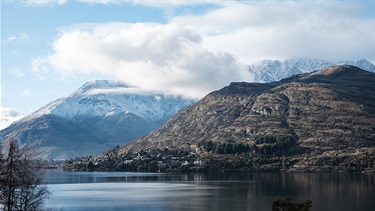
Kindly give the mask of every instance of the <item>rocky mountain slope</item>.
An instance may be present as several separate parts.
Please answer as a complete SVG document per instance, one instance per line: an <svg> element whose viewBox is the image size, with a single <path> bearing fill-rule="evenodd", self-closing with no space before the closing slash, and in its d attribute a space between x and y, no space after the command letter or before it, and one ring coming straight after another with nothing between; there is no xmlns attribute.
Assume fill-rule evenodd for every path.
<svg viewBox="0 0 375 211"><path fill-rule="evenodd" d="M183 108L192 103L192 101L176 97L153 93L145 93L133 88L128 87L124 83L116 81L99 80L87 83L69 96L52 102L35 112L14 123L0 132L0 141L4 141L9 138L13 137L17 139L22 143L27 143L38 148L38 157L49 158L67 158L89 154L97 154L102 152L117 145L122 145L126 142L147 134L157 128L164 123L173 115Z"/></svg>
<svg viewBox="0 0 375 211"><path fill-rule="evenodd" d="M293 147L282 145L282 155L302 155L295 165L296 166L308 157L322 156L326 153L343 156L347 153L375 153L375 74L353 66L344 65L330 67L313 72L294 76L278 82L268 83L232 83L220 90L211 93L195 104L186 108L173 117L163 126L146 136L133 141L120 150L120 154L148 148L191 150L197 148L205 141L209 141L215 145L226 143L241 143L252 146L258 151L268 155L267 150L273 150L280 139L292 142Z"/></svg>
<svg viewBox="0 0 375 211"><path fill-rule="evenodd" d="M357 61L335 61L315 59L301 58L295 59L288 59L284 61L276 60L266 60L250 65L249 66L249 71L253 73L255 77L255 81L260 82L267 82L278 81L285 78L290 77L297 74L306 73L336 65L341 65L345 64L348 65L352 65L371 72L375 72L375 65L365 59L361 59Z"/></svg>

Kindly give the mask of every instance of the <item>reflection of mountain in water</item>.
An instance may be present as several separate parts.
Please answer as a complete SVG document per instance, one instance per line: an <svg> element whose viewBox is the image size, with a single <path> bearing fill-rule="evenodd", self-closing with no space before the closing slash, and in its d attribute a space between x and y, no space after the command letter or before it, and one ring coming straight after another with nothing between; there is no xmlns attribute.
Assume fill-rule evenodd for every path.
<svg viewBox="0 0 375 211"><path fill-rule="evenodd" d="M342 211L363 210L371 210L375 205L373 198L375 191L375 181L373 175L335 174L290 174L268 173L239 173L235 172L203 174L199 173L177 174L151 174L116 172L60 172L54 171L49 177L50 188L54 193L54 197L47 202L48 207L54 207L59 206L59 202L70 201L64 207L68 209L76 208L85 209L114 207L114 210L124 210L128 209L139 210L227 210L235 211L252 210L269 210L273 200L290 196L296 201L313 200L313 210L325 211L338 210ZM65 184L65 185L53 185L54 183ZM106 196L104 201L102 195Z"/></svg>

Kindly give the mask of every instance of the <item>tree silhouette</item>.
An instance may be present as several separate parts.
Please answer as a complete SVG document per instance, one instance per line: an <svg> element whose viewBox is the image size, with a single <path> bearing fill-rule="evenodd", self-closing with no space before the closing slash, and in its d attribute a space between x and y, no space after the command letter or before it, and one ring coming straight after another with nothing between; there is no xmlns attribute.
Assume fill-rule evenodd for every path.
<svg viewBox="0 0 375 211"><path fill-rule="evenodd" d="M29 159L28 153L22 153L18 145L16 144L14 139L9 140L9 149L6 157L4 157L1 151L0 162L1 167L0 172L0 202L3 206L2 209L6 211L14 211L21 210L25 211L42 210L44 209L44 200L49 194L49 193L45 185L42 185L44 177L44 171L40 162L34 161Z"/></svg>
<svg viewBox="0 0 375 211"><path fill-rule="evenodd" d="M304 202L294 202L292 198L291 197L288 197L284 200L280 199L273 201L272 206L272 211L309 211L312 206L312 202L311 200L307 200Z"/></svg>

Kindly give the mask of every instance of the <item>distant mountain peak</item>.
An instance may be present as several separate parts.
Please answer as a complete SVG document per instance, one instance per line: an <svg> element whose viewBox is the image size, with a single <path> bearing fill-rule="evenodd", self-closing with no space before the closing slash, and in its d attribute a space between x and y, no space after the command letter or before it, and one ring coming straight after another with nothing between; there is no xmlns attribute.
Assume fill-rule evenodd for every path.
<svg viewBox="0 0 375 211"><path fill-rule="evenodd" d="M295 58L293 59L288 59L283 61L277 60L264 60L255 64L249 65L249 71L253 73L255 77L255 81L262 82L267 82L278 81L292 76L298 74L311 72L333 66L340 65L352 65L371 72L375 72L375 65L365 59L361 59L356 61L335 61L315 59L303 58Z"/></svg>
<svg viewBox="0 0 375 211"><path fill-rule="evenodd" d="M114 80L92 80L94 81L90 81L84 84L83 87L98 88L104 88L121 87L128 87L125 82Z"/></svg>
<svg viewBox="0 0 375 211"><path fill-rule="evenodd" d="M121 81L107 80L95 80L87 82L84 85L75 92L72 94L77 94L84 93L90 90L99 89L104 89L123 88L129 88L129 86L125 83Z"/></svg>
<svg viewBox="0 0 375 211"><path fill-rule="evenodd" d="M188 99L149 92L145 92L138 89L130 87L126 84L120 81L102 80L96 80L88 82L67 97L60 98L50 103L33 113L14 123L0 132L0 141L3 141L10 137L14 137L20 140L21 143L29 142L34 143L40 147L44 148L45 154L41 157L48 158L68 158L74 156L100 153L107 149L127 142L135 138L145 135L155 129L180 110L193 103L193 101Z"/></svg>
<svg viewBox="0 0 375 211"><path fill-rule="evenodd" d="M331 75L336 74L342 72L356 72L361 71L358 67L350 65L335 65L337 66L333 66L312 72L309 76L322 75Z"/></svg>

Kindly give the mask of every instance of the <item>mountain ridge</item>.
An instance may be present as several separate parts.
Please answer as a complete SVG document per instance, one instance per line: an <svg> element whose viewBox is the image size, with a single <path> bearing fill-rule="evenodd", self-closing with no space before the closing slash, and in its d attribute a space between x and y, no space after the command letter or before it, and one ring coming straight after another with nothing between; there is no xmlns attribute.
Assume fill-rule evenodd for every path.
<svg viewBox="0 0 375 211"><path fill-rule="evenodd" d="M139 138L123 147L119 154L149 148L174 148L189 149L197 146L200 141L209 140L215 143L224 143L230 140L245 143L253 143L259 137L286 135L297 138L298 145L304 148L310 153L314 151L322 153L328 150L344 150L375 146L375 88L375 74L353 66L343 65L294 76L278 82L266 83L248 83L242 82L232 83L228 86L209 94L196 103L184 109L174 116L158 129L146 136ZM348 87L347 82L352 82Z"/></svg>
<svg viewBox="0 0 375 211"><path fill-rule="evenodd" d="M16 137L23 142L35 140L33 144L43 147L46 139L53 139L55 144L61 147L64 142L64 135L69 134L69 140L82 140L84 151L77 150L82 145L75 145L75 141L67 143L76 146L70 153L67 147L64 153L56 154L51 154L51 151L56 151L57 147L50 144L44 148L39 148L46 153L42 156L67 157L82 155L79 153L90 154L99 153L118 144L119 145L155 130L181 109L192 103L193 101L161 94L156 92L147 92L131 87L120 81L96 80L87 83L67 97L60 98L48 104L37 111L16 122L8 128L0 131L0 135L5 138ZM322 84L335 78L341 85L345 85L352 90L352 94L345 93L349 96L357 94L357 90L366 87L367 81L373 79L362 76L357 72L342 79L337 80L339 69L330 73L328 68L325 73L320 70L310 73L312 67L323 66L335 63L331 61L307 59L293 59L284 61L272 60L266 60L262 62L268 67L262 70L265 74L272 68L276 75L287 75L297 72L302 73L277 81L270 80L273 83L258 83L234 82L222 89L209 94L207 103L212 103L217 97L229 102L234 99L238 101L244 101L245 105L236 105L238 110L243 109L242 113L236 110L232 111L232 118L245 113L247 107L252 106L256 102L245 102L251 96L260 98L256 94L261 91L268 92L283 83L294 83L293 86L300 86L301 80L310 81ZM226 111L219 108L225 105L217 103L218 109L213 111L205 110L210 118L204 121L211 122L216 121L215 115L219 116ZM375 71L375 66L364 59L353 62L343 62L365 67L371 71ZM373 111L372 101L366 101L366 96L355 100L366 106L366 110ZM274 111L266 106L262 106L251 112L263 115ZM96 140L98 136L102 141L91 148L96 148L95 152L89 150L90 140ZM288 97L273 97L276 102L284 102L284 107L288 105ZM359 78L363 83L356 83L352 86L351 82ZM124 128L128 128L127 136L120 132ZM352 66L343 65L339 66L354 70ZM346 92L342 87L334 92ZM198 127L194 135L200 136ZM179 138L181 134L176 133L172 136ZM47 131L55 131L46 137ZM248 67L255 73L259 73L261 68L255 71ZM234 125L230 130L237 131ZM205 131L210 131L210 127L206 127ZM35 119L42 120L35 124ZM188 129L181 128L181 133ZM24 131L18 133L11 130ZM326 86L318 88L325 90ZM318 78L323 74L325 78ZM203 114L195 118L202 118ZM121 95L121 100L116 98ZM337 74L332 76L333 72ZM104 131L98 128L106 129ZM284 120L284 124L288 123ZM186 145L190 142L186 141ZM234 94L234 97L229 94Z"/></svg>
<svg viewBox="0 0 375 211"><path fill-rule="evenodd" d="M255 81L262 82L269 82L278 81L292 76L298 74L313 72L313 71L337 65L349 65L356 66L360 68L371 72L375 72L375 65L367 60L366 59L362 59L355 61L344 61L324 60L320 59L298 58L292 59L287 59L283 61L279 60L263 60L259 62L249 65L249 71L255 75Z"/></svg>
<svg viewBox="0 0 375 211"><path fill-rule="evenodd" d="M50 103L33 113L15 122L8 127L0 131L1 142L13 137L19 140L22 144L28 143L38 148L40 157L47 158L67 158L77 156L84 154L98 154L109 148L123 144L133 139L146 134L157 128L178 111L194 101L188 100L181 97L169 96L152 92L144 92L128 86L121 81L97 80L86 83L80 88L68 96L56 100Z"/></svg>

